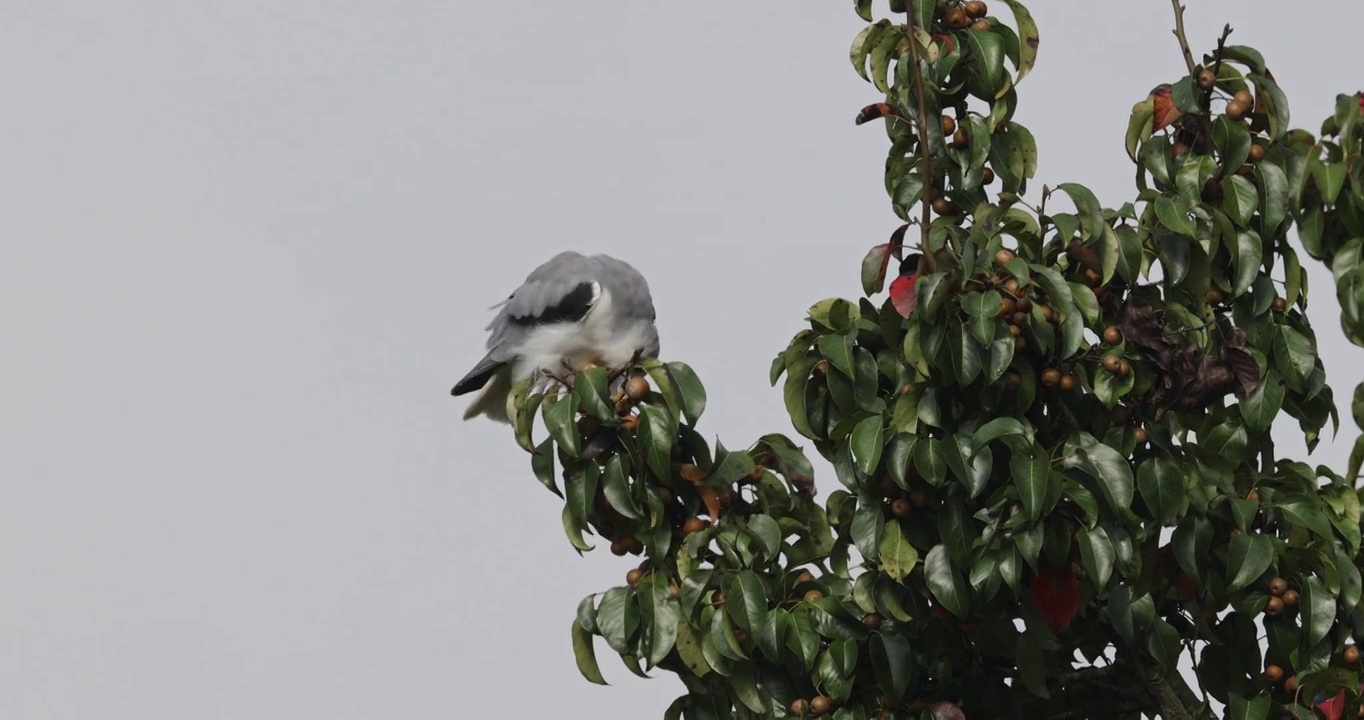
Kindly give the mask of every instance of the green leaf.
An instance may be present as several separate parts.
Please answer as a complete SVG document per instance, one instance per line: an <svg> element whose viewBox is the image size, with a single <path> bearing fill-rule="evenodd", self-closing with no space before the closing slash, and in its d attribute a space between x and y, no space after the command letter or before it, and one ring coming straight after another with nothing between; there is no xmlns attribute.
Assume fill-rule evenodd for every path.
<svg viewBox="0 0 1364 720"><path fill-rule="evenodd" d="M1047 666L1043 645L1027 633L1018 634L1015 647L1015 660L1019 673L1019 678L1027 691L1040 698L1051 698L1046 678Z"/></svg>
<svg viewBox="0 0 1364 720"><path fill-rule="evenodd" d="M630 641L639 626L639 613L637 605L631 599L629 591L626 587L614 587L604 593L597 611L597 623L600 633L612 649L621 654L632 652L633 645Z"/></svg>
<svg viewBox="0 0 1364 720"><path fill-rule="evenodd" d="M968 587L958 570L953 566L946 546L939 544L932 548L925 559L925 576L929 589L940 604L957 618L966 619L969 610Z"/></svg>
<svg viewBox="0 0 1364 720"><path fill-rule="evenodd" d="M594 463L588 463L581 470L566 477L567 502L566 506L571 512L580 525L585 525L592 516L594 508L594 502L600 478L600 471Z"/></svg>
<svg viewBox="0 0 1364 720"><path fill-rule="evenodd" d="M1281 378L1277 372L1270 371L1256 390L1240 401L1241 414L1248 430L1257 435L1268 430L1281 410L1285 396L1285 389Z"/></svg>
<svg viewBox="0 0 1364 720"><path fill-rule="evenodd" d="M1288 179L1283 169L1269 161L1262 161L1256 165L1256 174L1257 182L1262 191L1260 211L1262 218L1262 234L1271 237L1287 216L1289 198Z"/></svg>
<svg viewBox="0 0 1364 720"><path fill-rule="evenodd" d="M1045 455L1039 454L1031 457L1024 455L1016 454L1011 458L1010 467L1013 480L1018 489L1020 499L1026 512L1029 523L1035 523L1041 518L1046 509L1046 500L1049 492L1048 483L1050 472L1049 464Z"/></svg>
<svg viewBox="0 0 1364 720"><path fill-rule="evenodd" d="M949 330L949 351L958 382L963 387L967 386L981 373L982 367L980 348L962 324L954 324Z"/></svg>
<svg viewBox="0 0 1364 720"><path fill-rule="evenodd" d="M817 434L811 426L807 405L807 386L811 380L811 372L818 360L811 358L794 363L787 374L783 391L784 402L794 429L802 436L813 439L821 437L823 433Z"/></svg>
<svg viewBox="0 0 1364 720"><path fill-rule="evenodd" d="M976 96L988 101L1000 97L1007 88L1004 71L1004 42L998 34L970 29L957 34L958 38L964 36L972 58L968 68L968 77L974 79L974 83L968 85Z"/></svg>
<svg viewBox="0 0 1364 720"><path fill-rule="evenodd" d="M1262 254L1263 246L1259 237L1251 232L1242 231L1237 233L1235 245L1228 248L1233 252L1233 266L1235 270L1235 278L1232 290L1232 297L1238 297L1246 292L1250 288L1259 272L1262 261Z"/></svg>
<svg viewBox="0 0 1364 720"><path fill-rule="evenodd" d="M1233 692L1229 694L1227 720L1267 720L1272 706L1272 698L1268 695L1260 695L1248 700L1238 693Z"/></svg>
<svg viewBox="0 0 1364 720"><path fill-rule="evenodd" d="M817 344L820 354L827 359L830 365L844 374L847 378L852 379L856 377L853 355L853 343L852 338L846 335L823 335L818 339Z"/></svg>
<svg viewBox="0 0 1364 720"><path fill-rule="evenodd" d="M1273 505L1285 514L1292 522L1309 530L1318 536L1329 541L1333 538L1331 526L1323 511L1323 505L1319 497L1315 495L1284 495L1276 494Z"/></svg>
<svg viewBox="0 0 1364 720"><path fill-rule="evenodd" d="M885 445L883 419L882 415L872 415L863 419L854 427L850 440L851 450L858 467L863 474L869 475L874 473L880 463L881 456Z"/></svg>
<svg viewBox="0 0 1364 720"><path fill-rule="evenodd" d="M874 672L879 687L890 698L897 700L904 696L915 676L914 656L908 640L899 634L876 632L869 637L868 646Z"/></svg>
<svg viewBox="0 0 1364 720"><path fill-rule="evenodd" d="M1099 236L1106 225L1103 218L1101 206L1097 198L1089 188L1075 183L1060 183L1055 189L1065 192L1071 199L1076 207L1083 232L1082 236L1086 239Z"/></svg>
<svg viewBox="0 0 1364 720"><path fill-rule="evenodd" d="M1116 551L1107 533L1101 525L1090 529L1080 528L1078 532L1080 556L1086 572L1091 578L1097 591L1101 591L1108 584L1116 559Z"/></svg>
<svg viewBox="0 0 1364 720"><path fill-rule="evenodd" d="M1188 237L1197 237L1197 232L1195 226L1188 216L1187 211L1177 206L1169 197L1162 196L1156 199L1155 205L1157 218L1164 226L1175 232Z"/></svg>
<svg viewBox="0 0 1364 720"><path fill-rule="evenodd" d="M752 663L745 662L735 665L729 679L729 685L734 691L735 695L746 708L756 713L766 713L768 708L763 695L758 686L757 667Z"/></svg>
<svg viewBox="0 0 1364 720"><path fill-rule="evenodd" d="M990 383L996 382L1001 378L1011 365L1016 349L1016 341L1012 335L1006 333L995 339L990 345L986 371L986 380Z"/></svg>
<svg viewBox="0 0 1364 720"><path fill-rule="evenodd" d="M1070 312L1069 308L1074 307L1074 300L1069 286L1059 272L1052 268L1036 264L1030 264L1029 266L1035 278L1045 291L1050 299L1053 308L1056 312L1066 314ZM1036 304L1033 309L1036 311Z"/></svg>
<svg viewBox="0 0 1364 720"><path fill-rule="evenodd" d="M820 637L815 628L815 622L809 608L802 607L789 614L789 623L786 641L787 648L800 660L803 667L807 672L813 668L817 654L820 648Z"/></svg>
<svg viewBox="0 0 1364 720"><path fill-rule="evenodd" d="M995 337L996 324L1002 305L1002 298L996 290L989 290L985 292L972 292L963 296L961 301L963 310L972 317L971 324L971 334L981 346L987 346Z"/></svg>
<svg viewBox="0 0 1364 720"><path fill-rule="evenodd" d="M1150 456L1139 466L1136 480L1138 489L1144 501L1151 512L1153 519L1162 524L1167 524L1172 521L1183 505L1185 494L1185 485L1183 477L1177 464L1165 455L1158 454Z"/></svg>
<svg viewBox="0 0 1364 720"><path fill-rule="evenodd" d="M621 455L614 455L608 462L602 474L602 483L604 494L609 504L622 515L631 519L638 519L642 518L642 513L631 494Z"/></svg>
<svg viewBox="0 0 1364 720"><path fill-rule="evenodd" d="M1015 78L1015 85L1023 79L1029 73L1036 63L1040 38L1037 25L1027 8L1023 6L1019 0L1003 0L1011 9L1015 17L1019 42L1019 59L1017 71Z"/></svg>
<svg viewBox="0 0 1364 720"><path fill-rule="evenodd" d="M1260 534L1242 533L1231 538L1227 558L1227 571L1231 578L1227 586L1227 592L1234 592L1248 586L1262 575L1270 566L1274 559L1274 542L1269 538Z"/></svg>
<svg viewBox="0 0 1364 720"><path fill-rule="evenodd" d="M1239 175L1231 175L1224 180L1223 209L1234 223L1240 228L1250 228L1251 220L1259 208L1259 196L1254 184L1248 179Z"/></svg>
<svg viewBox="0 0 1364 720"><path fill-rule="evenodd" d="M1275 338L1273 350L1276 361L1281 371L1291 371L1300 380L1306 381L1311 374L1315 365L1316 351L1311 340L1293 328L1285 324L1280 326L1279 332Z"/></svg>
<svg viewBox="0 0 1364 720"><path fill-rule="evenodd" d="M886 524L879 545L879 560L882 570L897 582L903 582L904 578L910 573L918 560L918 552L909 542L902 531L899 522L892 520Z"/></svg>
<svg viewBox="0 0 1364 720"><path fill-rule="evenodd" d="M650 669L663 661L675 646L680 620L679 602L671 595L669 578L662 572L651 572L640 582L636 597L640 606L641 624L644 631L643 651L647 652L646 660Z"/></svg>
<svg viewBox="0 0 1364 720"><path fill-rule="evenodd" d="M920 477L933 486L941 486L946 479L947 467L946 453L943 446L943 440L930 437L920 437L914 448L914 466Z"/></svg>
<svg viewBox="0 0 1364 720"><path fill-rule="evenodd" d="M596 366L582 371L575 379L571 395L576 405L580 405L587 413L611 424L617 423L618 419L615 409L610 400L609 384L606 367Z"/></svg>
<svg viewBox="0 0 1364 720"><path fill-rule="evenodd" d="M1232 120L1224 115L1218 115L1213 122L1213 143L1220 157L1225 176L1229 179L1237 176L1233 174L1244 164L1248 157L1252 143L1250 134L1244 122Z"/></svg>
<svg viewBox="0 0 1364 720"><path fill-rule="evenodd" d="M891 254L891 243L883 243L872 248L863 259L861 269L861 281L864 294L870 296L882 291Z"/></svg>
<svg viewBox="0 0 1364 720"><path fill-rule="evenodd" d="M695 427L706 407L707 401L707 396L703 385L692 368L685 363L675 361L666 363L665 367L681 399L681 410L686 423L690 426Z"/></svg>
<svg viewBox="0 0 1364 720"><path fill-rule="evenodd" d="M674 424L674 419L667 410L657 405L643 405L640 409L637 436L642 445L646 456L649 469L659 478L668 478L671 474L671 450L677 435L677 429Z"/></svg>
<svg viewBox="0 0 1364 720"><path fill-rule="evenodd" d="M600 671L595 655L591 633L583 628L575 619L571 627L573 649L577 666L584 678L595 684L608 685Z"/></svg>
<svg viewBox="0 0 1364 720"><path fill-rule="evenodd" d="M865 80L870 81L867 71L866 62L868 54L878 41L881 33L890 28L892 24L890 20L885 18L866 27L855 36L850 51L850 59L858 74Z"/></svg>
<svg viewBox="0 0 1364 720"><path fill-rule="evenodd" d="M1307 648L1315 645L1326 637L1336 619L1336 599L1318 575L1309 575L1303 585L1301 596L1301 611L1303 616L1304 644Z"/></svg>
<svg viewBox="0 0 1364 720"><path fill-rule="evenodd" d="M1030 442L1028 431L1018 419L1006 416L1002 416L993 419L978 428L972 435L973 446L972 457L990 442L1002 438L1008 445L1013 446L1009 441L1017 438Z"/></svg>
<svg viewBox="0 0 1364 720"><path fill-rule="evenodd" d="M1085 322L1092 325L1097 324L1101 318L1101 311L1094 291L1087 286L1076 282L1068 282L1074 302Z"/></svg>
<svg viewBox="0 0 1364 720"><path fill-rule="evenodd" d="M538 480L553 493L563 499L565 495L558 489L555 473L555 461L554 442L553 438L547 438L536 447L532 460L532 470Z"/></svg>
<svg viewBox="0 0 1364 720"><path fill-rule="evenodd" d="M854 0L855 10L859 17L865 21L870 22L874 19L871 12L872 0Z"/></svg>
<svg viewBox="0 0 1364 720"><path fill-rule="evenodd" d="M574 414L574 409L575 402L567 398L561 398L551 404L544 406L543 417L548 432L558 445L559 449L572 458L579 458L581 450L580 445L581 440L578 432Z"/></svg>
<svg viewBox="0 0 1364 720"><path fill-rule="evenodd" d="M1116 511L1123 512L1130 507L1134 494L1134 481L1130 465L1126 459L1110 446L1100 443L1088 433L1078 433L1075 439L1075 448L1064 460L1065 466L1080 468L1098 480L1112 508Z"/></svg>
<svg viewBox="0 0 1364 720"><path fill-rule="evenodd" d="M583 537L585 530L585 523L575 517L569 505L566 504L561 512L561 522L566 536L575 549L580 553L592 550L594 546L588 545Z"/></svg>
<svg viewBox="0 0 1364 720"><path fill-rule="evenodd" d="M723 577L722 586L726 598L725 607L730 611L730 615L741 628L755 635L761 632L767 611L767 600L762 581L752 570L743 570L737 573Z"/></svg>

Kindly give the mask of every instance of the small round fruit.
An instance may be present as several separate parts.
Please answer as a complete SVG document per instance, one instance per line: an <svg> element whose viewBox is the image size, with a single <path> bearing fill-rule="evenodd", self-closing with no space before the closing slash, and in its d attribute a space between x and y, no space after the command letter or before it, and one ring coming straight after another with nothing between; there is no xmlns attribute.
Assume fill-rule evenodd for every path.
<svg viewBox="0 0 1364 720"><path fill-rule="evenodd" d="M1121 332L1116 326L1110 325L1103 330L1103 341L1109 345L1116 345L1120 343L1123 337Z"/></svg>
<svg viewBox="0 0 1364 720"><path fill-rule="evenodd" d="M763 475L763 466L755 464L754 468L750 472L746 477L741 480L741 483L756 484L760 481Z"/></svg>
<svg viewBox="0 0 1364 720"><path fill-rule="evenodd" d="M620 421L620 428L626 432L632 434L636 432L638 427L638 416L633 414L622 415Z"/></svg>
<svg viewBox="0 0 1364 720"><path fill-rule="evenodd" d="M823 597L823 593L817 589L811 589L804 594L803 598L807 601L819 599Z"/></svg>
<svg viewBox="0 0 1364 720"><path fill-rule="evenodd" d="M955 7L948 10L944 19L949 29L960 30L970 26L971 20L961 7Z"/></svg>
<svg viewBox="0 0 1364 720"><path fill-rule="evenodd" d="M807 571L803 571L797 576L796 580L797 584L809 582L813 582L815 578L811 572Z"/></svg>
<svg viewBox="0 0 1364 720"><path fill-rule="evenodd" d="M802 698L798 698L791 703L790 710L791 715L798 717L807 716L809 711L809 702Z"/></svg>
<svg viewBox="0 0 1364 720"><path fill-rule="evenodd" d="M944 136L952 135L956 131L957 127L956 120L952 117L944 114L941 118L941 129Z"/></svg>
<svg viewBox="0 0 1364 720"><path fill-rule="evenodd" d="M991 23L985 19L979 19L972 23L971 28L980 32L989 32L992 28Z"/></svg>
<svg viewBox="0 0 1364 720"><path fill-rule="evenodd" d="M705 530L709 524L707 520L697 517L691 517L684 521L682 528L683 535L688 535Z"/></svg>
<svg viewBox="0 0 1364 720"><path fill-rule="evenodd" d="M1123 377L1128 376L1131 372L1131 367L1127 360L1121 360L1119 369L1118 374Z"/></svg>
<svg viewBox="0 0 1364 720"><path fill-rule="evenodd" d="M1247 90L1240 90L1234 94L1233 101L1239 102L1251 109L1254 105L1254 96Z"/></svg>
<svg viewBox="0 0 1364 720"><path fill-rule="evenodd" d="M1282 597L1283 602L1285 606L1295 606L1299 603L1300 597L1298 591L1290 589L1286 591Z"/></svg>
<svg viewBox="0 0 1364 720"><path fill-rule="evenodd" d="M637 585L644 575L644 571L638 568L634 568L629 571L626 576L627 585L633 586Z"/></svg>
<svg viewBox="0 0 1364 720"><path fill-rule="evenodd" d="M1040 375L1040 380L1042 385L1049 388L1055 387L1059 384L1061 377L1061 372L1056 368L1045 368Z"/></svg>
<svg viewBox="0 0 1364 720"><path fill-rule="evenodd" d="M810 701L810 709L812 714L816 716L822 716L828 713L832 708L833 703L829 697L823 696L817 696Z"/></svg>
<svg viewBox="0 0 1364 720"><path fill-rule="evenodd" d="M642 377L632 377L626 382L625 391L629 398L637 402L646 398L651 390L648 380Z"/></svg>
<svg viewBox="0 0 1364 720"><path fill-rule="evenodd" d="M898 518L903 518L908 516L912 511L912 507L909 501L904 498L897 498L890 503L890 509L892 514Z"/></svg>
<svg viewBox="0 0 1364 720"><path fill-rule="evenodd" d="M644 550L644 545L636 536L631 536L625 539L625 543L627 552L634 555L640 555Z"/></svg>
<svg viewBox="0 0 1364 720"><path fill-rule="evenodd" d="M1264 610L1264 614L1271 617L1279 615L1283 612L1285 604L1283 600L1278 597L1271 596L1266 602Z"/></svg>
<svg viewBox="0 0 1364 720"><path fill-rule="evenodd" d="M1258 503L1260 500L1260 495L1256 489L1251 489L1247 495L1247 499L1251 500Z"/></svg>
<svg viewBox="0 0 1364 720"><path fill-rule="evenodd" d="M1343 652L1343 659L1345 663L1353 665L1359 661L1360 657L1360 652L1357 646L1353 645L1347 645Z"/></svg>
<svg viewBox="0 0 1364 720"><path fill-rule="evenodd" d="M989 167L983 167L981 171L982 175L982 184L988 185L993 183L995 179L995 172Z"/></svg>
<svg viewBox="0 0 1364 720"><path fill-rule="evenodd" d="M1298 681L1295 675L1287 678L1284 682L1284 690L1289 693L1296 693L1298 686Z"/></svg>
<svg viewBox="0 0 1364 720"><path fill-rule="evenodd" d="M926 506L928 502L928 497L925 492L916 490L910 494L910 502L913 507L918 508L922 508Z"/></svg>
<svg viewBox="0 0 1364 720"><path fill-rule="evenodd" d="M1197 87L1201 90L1206 91L1212 89L1216 82L1216 76L1212 70L1205 68L1199 72L1196 81Z"/></svg>
<svg viewBox="0 0 1364 720"><path fill-rule="evenodd" d="M628 551L625 543L622 539L618 539L611 542L610 549L613 555L620 557L626 555Z"/></svg>
<svg viewBox="0 0 1364 720"><path fill-rule="evenodd" d="M968 17L975 19L983 18L987 15L988 9L986 3L982 0L968 0L963 7Z"/></svg>
<svg viewBox="0 0 1364 720"><path fill-rule="evenodd" d="M1071 374L1064 374L1061 378L1058 387L1065 392L1071 392L1077 387L1078 381L1075 375Z"/></svg>
<svg viewBox="0 0 1364 720"><path fill-rule="evenodd" d="M1214 177L1208 179L1203 186L1201 193L1201 197L1204 201L1211 202L1218 202L1223 198L1224 190L1223 184L1221 179Z"/></svg>
<svg viewBox="0 0 1364 720"><path fill-rule="evenodd" d="M964 128L959 127L952 135L952 143L958 147L963 147L969 144L969 136Z"/></svg>
<svg viewBox="0 0 1364 720"><path fill-rule="evenodd" d="M1144 427L1136 427L1134 430L1134 441L1139 446L1145 445L1149 440L1149 433Z"/></svg>
<svg viewBox="0 0 1364 720"><path fill-rule="evenodd" d="M1175 142L1172 147L1173 156L1178 157L1186 154L1191 150L1190 146L1182 142Z"/></svg>
<svg viewBox="0 0 1364 720"><path fill-rule="evenodd" d="M724 605L726 600L725 595L720 591L715 591L711 597L711 605L718 608Z"/></svg>
<svg viewBox="0 0 1364 720"><path fill-rule="evenodd" d="M1001 248L994 256L994 262L999 265L1003 265L1014 259L1016 256L1014 252L1006 248Z"/></svg>
<svg viewBox="0 0 1364 720"><path fill-rule="evenodd" d="M1025 313L1030 313L1033 303L1025 294L1019 298L1016 304L1018 311Z"/></svg>
<svg viewBox="0 0 1364 720"><path fill-rule="evenodd" d="M1017 279L1011 277L1004 283L1003 288L1007 293L1015 298L1019 297L1020 290L1020 286Z"/></svg>
<svg viewBox="0 0 1364 720"><path fill-rule="evenodd" d="M1117 406L1112 410L1110 420L1113 425L1126 425L1130 418L1130 410L1123 406Z"/></svg>
<svg viewBox="0 0 1364 720"><path fill-rule="evenodd" d="M1015 338L1015 352L1018 353L1025 351L1027 348L1027 342L1025 338L1021 336Z"/></svg>
<svg viewBox="0 0 1364 720"><path fill-rule="evenodd" d="M1026 321L1026 317L1021 313L1016 313L1013 321L1008 325L1010 333L1016 338L1022 337L1022 330L1020 326L1021 323ZM1023 319L1018 319L1020 315Z"/></svg>
<svg viewBox="0 0 1364 720"><path fill-rule="evenodd" d="M1277 683L1283 679L1284 673L1282 667L1270 663L1266 668L1264 672L1264 676L1267 681L1271 683Z"/></svg>
<svg viewBox="0 0 1364 720"><path fill-rule="evenodd" d="M827 360L820 359L812 369L812 374L815 379L823 379L827 374L828 368L828 364Z"/></svg>
<svg viewBox="0 0 1364 720"><path fill-rule="evenodd" d="M1287 591L1288 587L1287 581L1279 576L1271 580L1269 584L1269 592L1274 596L1281 596Z"/></svg>
<svg viewBox="0 0 1364 720"><path fill-rule="evenodd" d="M892 478L888 475L882 477L879 481L878 486L882 496L891 499L901 496L901 490Z"/></svg>
<svg viewBox="0 0 1364 720"><path fill-rule="evenodd" d="M1087 284L1091 287L1098 287L1102 282L1102 275L1097 271L1091 268L1087 268L1084 272L1084 278Z"/></svg>
<svg viewBox="0 0 1364 720"><path fill-rule="evenodd" d="M999 316L1007 319L1014 315L1017 311L1017 305L1014 298L1005 296L1002 301Z"/></svg>
<svg viewBox="0 0 1364 720"><path fill-rule="evenodd" d="M1009 323L1015 328L1021 328L1022 326L1027 324L1029 318L1028 314L1022 311L1017 311L1009 319ZM1016 337L1019 333L1014 333Z"/></svg>
<svg viewBox="0 0 1364 720"><path fill-rule="evenodd" d="M1249 111L1249 106L1237 100L1233 100L1227 103L1224 111L1226 116L1233 120L1241 120Z"/></svg>
<svg viewBox="0 0 1364 720"><path fill-rule="evenodd" d="M1106 371L1112 374L1117 374L1121 368L1122 360L1118 355L1110 353L1103 356L1101 363L1101 367Z"/></svg>
<svg viewBox="0 0 1364 720"><path fill-rule="evenodd" d="M1282 297L1275 297L1272 302L1272 306L1275 311L1284 312L1287 310L1288 304L1286 299Z"/></svg>
<svg viewBox="0 0 1364 720"><path fill-rule="evenodd" d="M944 197L938 197L931 202L931 207L934 213L941 215L947 215L951 213L952 207L952 203Z"/></svg>
<svg viewBox="0 0 1364 720"><path fill-rule="evenodd" d="M870 614L864 615L862 621L865 627L874 631L879 629L882 625L884 619L878 614L872 613Z"/></svg>
<svg viewBox="0 0 1364 720"><path fill-rule="evenodd" d="M1011 391L1017 389L1021 383L1021 376L1015 372L1010 372L1005 375L1005 388Z"/></svg>
<svg viewBox="0 0 1364 720"><path fill-rule="evenodd" d="M1264 145L1253 144L1249 150L1248 159L1250 163L1258 163L1263 160L1266 154L1266 151Z"/></svg>
<svg viewBox="0 0 1364 720"><path fill-rule="evenodd" d="M1221 305L1225 300L1225 294L1219 289L1215 287L1210 287L1205 295L1205 301L1210 305Z"/></svg>

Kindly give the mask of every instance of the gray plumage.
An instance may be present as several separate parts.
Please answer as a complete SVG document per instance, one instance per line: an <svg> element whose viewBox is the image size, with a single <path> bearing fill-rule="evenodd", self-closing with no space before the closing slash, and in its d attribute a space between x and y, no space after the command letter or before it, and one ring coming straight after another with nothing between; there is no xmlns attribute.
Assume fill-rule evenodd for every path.
<svg viewBox="0 0 1364 720"><path fill-rule="evenodd" d="M566 250L533 270L522 285L494 308L499 311L488 325L487 354L451 390L453 396L484 389L463 415L466 420L481 415L500 422L510 422L506 408L508 392L521 380L541 370L565 374L579 370L590 363L621 368L635 356L657 357L660 346L655 321L656 315L649 287L643 276L628 263L603 254L588 256Z"/></svg>

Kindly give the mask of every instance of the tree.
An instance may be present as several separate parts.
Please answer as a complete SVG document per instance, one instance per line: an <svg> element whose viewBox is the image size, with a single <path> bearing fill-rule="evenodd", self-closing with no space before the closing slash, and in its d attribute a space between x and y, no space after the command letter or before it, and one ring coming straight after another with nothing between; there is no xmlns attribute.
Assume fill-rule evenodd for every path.
<svg viewBox="0 0 1364 720"><path fill-rule="evenodd" d="M705 387L686 363L644 358L616 394L607 368L592 368L544 391L524 382L511 400L516 436L540 482L565 500L561 523L580 554L594 531L617 554L643 557L624 585L582 599L571 631L579 669L588 680L604 684L595 655L597 636L638 675L655 668L678 674L688 690L667 713L668 718L1212 717L1211 697L1237 718L1354 716L1362 702L1354 635L1362 632L1359 477L1364 435L1343 472L1276 456L1269 431L1285 415L1296 420L1310 448L1338 416L1308 317L1306 275L1290 236L1334 273L1346 337L1364 347L1364 96L1342 94L1317 135L1289 127L1288 102L1258 50L1227 43L1231 28L1197 61L1183 33L1183 8L1174 0L1176 34L1189 72L1134 106L1125 142L1137 170L1135 200L1112 210L1080 183L1043 187L1036 207L1024 201L1038 155L1030 132L1012 119L1020 84L1037 59L1039 32L1022 1L1009 0L1012 28L980 2L891 1L889 17L875 19L870 0L856 0L854 9L868 24L852 43L852 65L884 98L859 112L856 124L882 123L891 143L884 184L901 226L863 259L860 298L820 300L772 367L796 432L834 466L839 486L820 504L805 447L782 434L767 434L741 451L709 443L697 428L706 406ZM1185 652L1197 665L1192 688L1175 668ZM1364 430L1363 383L1354 389L1353 420ZM1059 191L1075 211L1046 210ZM879 302L893 260L899 275ZM538 418L548 437L533 440Z"/></svg>

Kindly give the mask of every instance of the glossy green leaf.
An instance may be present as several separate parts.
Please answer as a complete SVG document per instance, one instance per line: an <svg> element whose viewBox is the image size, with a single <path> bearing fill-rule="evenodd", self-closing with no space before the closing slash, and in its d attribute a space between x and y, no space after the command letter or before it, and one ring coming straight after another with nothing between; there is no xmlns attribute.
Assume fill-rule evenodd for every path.
<svg viewBox="0 0 1364 720"><path fill-rule="evenodd" d="M1160 454L1147 457L1139 466L1136 478L1138 490L1155 520L1162 524L1168 524L1182 508L1185 496L1185 481L1178 465L1172 459Z"/></svg>
<svg viewBox="0 0 1364 720"><path fill-rule="evenodd" d="M1241 533L1231 538L1227 555L1227 570L1231 578L1227 586L1227 592L1234 592L1249 585L1262 575L1270 566L1274 559L1274 545L1272 540L1264 535L1247 533Z"/></svg>
<svg viewBox="0 0 1364 720"><path fill-rule="evenodd" d="M869 475L875 472L880 463L885 444L883 418L879 415L873 415L865 418L856 425L850 437L851 451L859 469L864 474Z"/></svg>
<svg viewBox="0 0 1364 720"><path fill-rule="evenodd" d="M703 385L693 369L686 363L675 361L666 363L665 368L676 389L681 401L680 409L687 424L694 427L704 412L707 404L707 396Z"/></svg>
<svg viewBox="0 0 1364 720"><path fill-rule="evenodd" d="M1015 454L1010 463L1010 469L1013 481L1018 490L1020 499L1030 523L1036 523L1046 509L1046 502L1049 490L1050 469L1048 461L1045 455L1030 456Z"/></svg>
<svg viewBox="0 0 1364 720"><path fill-rule="evenodd" d="M969 589L961 574L953 565L946 547L942 545L936 545L929 552L925 559L925 578L932 594L942 606L958 618L966 619L969 609Z"/></svg>
<svg viewBox="0 0 1364 720"><path fill-rule="evenodd" d="M903 698L915 677L915 669L913 653L908 640L899 634L877 632L870 635L868 646L874 674L881 689L891 698Z"/></svg>
<svg viewBox="0 0 1364 720"><path fill-rule="evenodd" d="M879 560L882 570L897 582L903 582L904 578L912 571L918 560L918 552L909 542L902 531L899 523L892 520L886 524L879 545Z"/></svg>
<svg viewBox="0 0 1364 720"><path fill-rule="evenodd" d="M583 677L594 684L608 685L601 672L595 656L592 635L575 620L571 626L572 644L576 665Z"/></svg>

